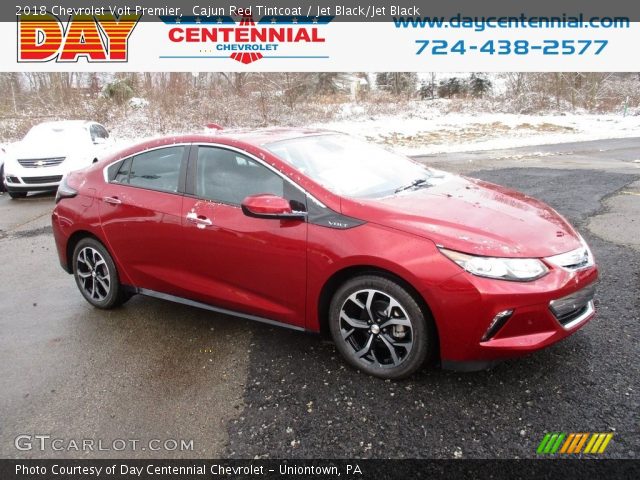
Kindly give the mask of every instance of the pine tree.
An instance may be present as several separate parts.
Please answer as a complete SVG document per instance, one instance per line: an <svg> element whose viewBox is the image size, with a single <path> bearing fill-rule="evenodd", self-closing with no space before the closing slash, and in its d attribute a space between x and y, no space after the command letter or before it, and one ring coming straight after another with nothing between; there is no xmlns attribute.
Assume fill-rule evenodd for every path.
<svg viewBox="0 0 640 480"><path fill-rule="evenodd" d="M387 91L395 95L405 94L408 95L412 95L416 92L417 78L417 74L413 72L381 72L376 75L376 84L380 90Z"/></svg>
<svg viewBox="0 0 640 480"><path fill-rule="evenodd" d="M448 98L450 99L457 96L461 96L466 93L466 87L462 81L457 77L452 77L447 80L442 80L439 85L438 90L438 96L442 98Z"/></svg>
<svg viewBox="0 0 640 480"><path fill-rule="evenodd" d="M483 98L483 96L491 90L492 86L491 82L485 75L481 74L472 73L469 79L469 87L471 94L474 98Z"/></svg>

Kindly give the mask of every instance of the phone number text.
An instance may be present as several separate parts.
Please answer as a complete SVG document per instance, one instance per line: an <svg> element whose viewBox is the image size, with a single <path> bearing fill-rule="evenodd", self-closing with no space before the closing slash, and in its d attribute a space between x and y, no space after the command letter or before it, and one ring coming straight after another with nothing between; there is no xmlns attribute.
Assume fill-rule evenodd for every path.
<svg viewBox="0 0 640 480"><path fill-rule="evenodd" d="M608 44L608 40L544 40L540 42L531 42L527 40L489 40L481 44L476 44L460 40L453 42L445 40L432 40L422 39L414 41L418 48L415 55L446 55L453 54L462 55L475 52L490 55L526 55L534 53L545 55L600 55Z"/></svg>

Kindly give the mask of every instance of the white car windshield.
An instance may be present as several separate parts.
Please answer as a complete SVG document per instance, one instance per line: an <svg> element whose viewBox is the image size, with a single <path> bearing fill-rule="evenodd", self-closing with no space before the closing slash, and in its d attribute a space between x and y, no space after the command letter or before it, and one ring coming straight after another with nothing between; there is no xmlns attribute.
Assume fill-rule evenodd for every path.
<svg viewBox="0 0 640 480"><path fill-rule="evenodd" d="M85 127L78 125L66 125L43 124L32 127L22 141L29 142L36 142L42 144L46 144L59 146L63 146L80 142L90 142L90 135Z"/></svg>
<svg viewBox="0 0 640 480"><path fill-rule="evenodd" d="M324 134L280 141L265 145L266 149L330 191L342 196L373 198L390 195L396 192L425 184L431 173L427 168L401 155L395 154L384 149L341 134Z"/></svg>

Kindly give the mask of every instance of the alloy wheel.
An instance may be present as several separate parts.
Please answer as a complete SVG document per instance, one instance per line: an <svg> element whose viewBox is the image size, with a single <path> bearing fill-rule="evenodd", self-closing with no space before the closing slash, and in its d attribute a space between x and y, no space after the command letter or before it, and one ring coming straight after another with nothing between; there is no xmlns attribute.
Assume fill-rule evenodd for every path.
<svg viewBox="0 0 640 480"><path fill-rule="evenodd" d="M360 361L368 365L380 368L390 368L397 367L403 363L411 351L414 337L412 322L406 310L398 301L388 294L376 289L362 289L351 294L344 302L340 311L340 332L343 340L352 350L353 355Z"/></svg>
<svg viewBox="0 0 640 480"><path fill-rule="evenodd" d="M96 301L102 301L109 295L111 287L111 278L108 266L104 258L100 252L94 248L88 246L83 248L78 254L76 264L77 269L76 272L79 280L79 284L89 298Z"/></svg>

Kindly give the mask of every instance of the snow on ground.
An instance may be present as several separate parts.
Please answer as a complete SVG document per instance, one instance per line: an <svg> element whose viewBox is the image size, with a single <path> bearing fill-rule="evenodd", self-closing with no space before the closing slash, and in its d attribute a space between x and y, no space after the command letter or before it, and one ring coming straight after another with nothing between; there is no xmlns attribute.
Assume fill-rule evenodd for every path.
<svg viewBox="0 0 640 480"><path fill-rule="evenodd" d="M627 116L607 114L584 114L528 115L497 113L480 114L449 113L430 117L409 117L402 115L389 115L377 118L345 119L311 126L331 129L362 137L386 145L404 153L413 155L501 149L612 138L640 137L640 116Z"/></svg>
<svg viewBox="0 0 640 480"><path fill-rule="evenodd" d="M341 104L330 104L319 106L332 110L332 121L309 123L293 117L281 123L340 131L376 142L406 154L413 155L502 149L613 138L640 137L640 109L631 110L626 117L621 113L597 114L583 112L567 113L563 112L539 114L516 114L496 111L496 104L491 100L481 100L466 102L439 99L432 101L409 101L387 104L349 102ZM116 122L112 131L116 139L116 146L122 146L139 139L153 132L158 121L146 103L129 112L126 118ZM170 132L176 134L205 132L205 125L198 126L185 120L183 130ZM298 113L305 110L305 106L299 106Z"/></svg>
<svg viewBox="0 0 640 480"><path fill-rule="evenodd" d="M330 122L309 124L308 127L335 130L370 140L409 155L433 154L440 153L507 149L520 147L575 142L613 138L640 137L640 115L628 116L609 114L561 114L529 115L498 113L475 114L459 113L446 113L421 117L405 114L377 116L362 115L357 106L350 106L341 119ZM124 129L115 132L117 148L139 140L141 136L135 135L135 129ZM188 131L175 133L194 133L194 128ZM205 132L204 126L199 132Z"/></svg>

